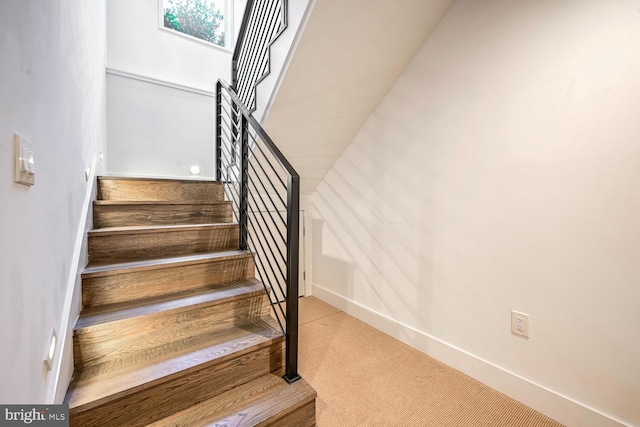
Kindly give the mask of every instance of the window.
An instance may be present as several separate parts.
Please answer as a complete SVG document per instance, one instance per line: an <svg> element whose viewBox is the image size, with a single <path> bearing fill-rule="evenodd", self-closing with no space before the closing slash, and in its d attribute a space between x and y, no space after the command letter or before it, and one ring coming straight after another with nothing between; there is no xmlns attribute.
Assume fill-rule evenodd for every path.
<svg viewBox="0 0 640 427"><path fill-rule="evenodd" d="M230 41L228 35L231 34L228 16L228 0L160 0L161 8L161 27L169 30L178 32L205 42L221 47L230 48Z"/></svg>

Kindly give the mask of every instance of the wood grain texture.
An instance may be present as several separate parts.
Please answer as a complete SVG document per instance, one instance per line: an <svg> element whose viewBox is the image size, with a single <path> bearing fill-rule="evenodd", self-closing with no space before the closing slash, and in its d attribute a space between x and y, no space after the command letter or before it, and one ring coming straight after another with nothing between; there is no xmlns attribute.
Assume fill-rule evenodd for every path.
<svg viewBox="0 0 640 427"><path fill-rule="evenodd" d="M128 319L192 307L220 304L233 300L245 298L262 297L265 293L262 283L254 278L244 279L210 288L206 287L199 289L186 291L169 295L162 295L137 301L128 301L109 305L90 307L83 310L76 324L76 330L116 321Z"/></svg>
<svg viewBox="0 0 640 427"><path fill-rule="evenodd" d="M230 391L208 400L151 424L147 427L187 427L191 426L198 427L218 423L221 417L228 418L232 418L233 414L244 406L249 407L266 395L283 387L284 380L276 375L268 374L246 383ZM230 427L238 424L230 423Z"/></svg>
<svg viewBox="0 0 640 427"><path fill-rule="evenodd" d="M316 426L316 406L315 399L285 415L281 415L278 417L274 417L274 421L265 426L282 427L312 427Z"/></svg>
<svg viewBox="0 0 640 427"><path fill-rule="evenodd" d="M205 426L215 427L268 426L301 427L311 427L315 425L315 401L316 393L303 379L290 385L281 378L272 374L267 374L230 391L203 402L193 407L151 424L149 427L190 426L196 427Z"/></svg>
<svg viewBox="0 0 640 427"><path fill-rule="evenodd" d="M142 385L92 401L81 406L70 405L70 426L96 427L122 426L134 427L145 425L197 404L202 401L225 392L244 383L274 371L279 371L282 364L282 342L275 342L257 349L252 349L240 355L236 353L222 361L218 360L206 361L199 360L199 364L175 374L152 381L147 381Z"/></svg>
<svg viewBox="0 0 640 427"><path fill-rule="evenodd" d="M208 225L186 226L136 227L116 227L90 231L88 239L89 263L114 263L126 261L150 259L154 258L220 250L238 249L238 224L210 224Z"/></svg>
<svg viewBox="0 0 640 427"><path fill-rule="evenodd" d="M171 425L195 425L190 422L179 424L181 418L193 420L194 413L203 426L216 419L241 425L315 426L315 392L302 381L290 386L283 381L285 340L279 325L271 315L269 297L262 283L255 278L255 266L251 252L238 250L238 225L231 222L232 214L220 183L177 180L114 178L98 178L98 200L94 204L94 229L88 235L89 265L82 274L83 310L76 324L73 341L75 372L65 400L70 408L70 426L142 426L158 421ZM180 413L177 423L165 423ZM206 402L203 412L197 410Z"/></svg>
<svg viewBox="0 0 640 427"><path fill-rule="evenodd" d="M137 300L164 295L169 295L186 291L211 287L221 284L255 276L253 260L250 253L245 251L232 251L208 253L199 255L166 258L152 261L135 262L89 267L82 275L82 295L84 307L89 307Z"/></svg>
<svg viewBox="0 0 640 427"><path fill-rule="evenodd" d="M219 182L211 181L171 180L136 178L98 177L98 199L103 200L160 201L178 201L211 202L224 200L224 191L222 186Z"/></svg>
<svg viewBox="0 0 640 427"><path fill-rule="evenodd" d="M162 202L96 201L93 206L93 228L146 225L202 224L228 222L232 222L232 214L230 202L205 203L175 202Z"/></svg>
<svg viewBox="0 0 640 427"><path fill-rule="evenodd" d="M65 401L73 408L81 406L85 409L101 405L111 400L151 387L155 381L168 381L170 376L187 370L194 369L200 364L215 360L219 363L245 354L251 351L278 343L283 344L283 335L274 322L268 318L260 318L225 329L219 334L210 336L208 340L201 345L154 360L149 361L143 365L116 372L106 372L92 367L76 370Z"/></svg>
<svg viewBox="0 0 640 427"><path fill-rule="evenodd" d="M259 317L264 311L267 296L259 285L228 288L167 301L155 302L142 306L118 307L118 310L105 312L83 311L74 331L74 361L77 368L100 364L104 366L110 363L121 368L124 362L133 365L166 354L177 343L184 346L198 337L212 334Z"/></svg>
<svg viewBox="0 0 640 427"><path fill-rule="evenodd" d="M298 427L311 426L315 424L315 419L309 424L309 410L312 409L312 413L315 417L315 404L316 392L302 379L292 384L285 383L277 392L273 392L256 402L248 408L243 408L239 413L245 415L240 426L293 426ZM313 408L306 405L313 403Z"/></svg>

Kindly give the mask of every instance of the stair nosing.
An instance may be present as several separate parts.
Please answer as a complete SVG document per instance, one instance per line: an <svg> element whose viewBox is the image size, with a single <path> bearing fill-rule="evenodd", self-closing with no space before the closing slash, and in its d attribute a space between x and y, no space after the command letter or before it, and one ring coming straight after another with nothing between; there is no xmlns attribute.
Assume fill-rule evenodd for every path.
<svg viewBox="0 0 640 427"><path fill-rule="evenodd" d="M127 273L157 269L200 264L231 259L244 258L252 255L249 251L239 250L225 250L178 256L167 257L116 263L96 263L87 265L81 275L82 279L106 276L116 274Z"/></svg>
<svg viewBox="0 0 640 427"><path fill-rule="evenodd" d="M207 206L230 205L231 201L216 201L206 202L194 200L181 200L177 201L155 200L95 200L93 205L100 206L114 206L137 205L141 206L148 205L155 205L159 206L166 205L202 205Z"/></svg>
<svg viewBox="0 0 640 427"><path fill-rule="evenodd" d="M301 379L293 384L288 384L283 388L274 396L276 400L282 400L283 398L296 399L292 405L286 407L286 412L284 408L278 411L274 411L268 415L263 413L263 419L256 425L260 426L264 423L268 423L270 424L277 419L282 418L292 413L296 410L313 401L317 398L317 392L307 383L300 383ZM304 390L295 390L299 393L291 394L291 387L297 384L305 384L309 387ZM270 408L273 410L274 407Z"/></svg>
<svg viewBox="0 0 640 427"><path fill-rule="evenodd" d="M109 227L93 229L88 232L89 237L104 237L114 235L127 235L151 233L176 232L185 231L193 231L211 229L211 230L238 227L238 222L221 222L219 223L191 224L171 225L154 225L132 226Z"/></svg>
<svg viewBox="0 0 640 427"><path fill-rule="evenodd" d="M65 397L65 401L69 406L73 413L83 412L111 401L125 397L145 389L156 386L177 377L202 369L207 369L210 365L223 363L234 357L239 357L251 352L268 346L284 338L281 331L272 324L262 319L248 321L236 326L238 330L245 328L249 329L248 335L225 341L187 353L161 360L151 364L136 368L132 371L126 371L115 374L108 377L113 385L120 378L123 384L118 387L114 385L110 390L109 394L104 393L98 397L92 396L80 402L74 402L71 398ZM127 380L134 371L140 373L148 372L134 384ZM89 379L74 378L71 385L76 389L83 386L82 382ZM245 341L245 345L235 347L228 345L231 341ZM181 363L185 363L176 370L166 370L165 367ZM254 339L246 343L246 337L250 335ZM203 359L202 355L210 355ZM266 330L269 334L263 334ZM90 388L92 385L84 385Z"/></svg>
<svg viewBox="0 0 640 427"><path fill-rule="evenodd" d="M262 425L266 422L274 421L274 417L285 416L313 401L317 397L317 393L304 379L292 384L288 384L280 377L271 372L239 386L235 389L229 390L169 416L152 423L149 427L157 427L169 425L186 425L181 418L190 415L198 415L201 425L210 427L217 426L221 422L239 413L247 411L248 408L273 398L279 401L283 398L294 399L294 403L286 408L287 412L273 411L274 406L270 406L268 412L262 413L260 419L250 419L258 424L251 425ZM197 414L201 409L206 408L214 401L224 401L228 394L232 396L240 391L245 399L238 400L216 412ZM247 392L255 386L259 391L247 397ZM176 424L180 420L184 424Z"/></svg>
<svg viewBox="0 0 640 427"><path fill-rule="evenodd" d="M173 178L169 177L165 178L143 177L136 177L114 176L98 176L97 179L98 181L105 180L135 181L148 181L169 182L192 183L206 183L204 184L217 183L221 185L221 182L214 179L195 179Z"/></svg>
<svg viewBox="0 0 640 427"><path fill-rule="evenodd" d="M294 411L311 402L317 397L317 392L307 383L301 379L293 384L285 384L278 388L272 395L263 397L262 401L273 398L277 403L269 408L270 411L261 413L261 418L257 419L253 417L252 421L257 426L269 425L279 419L290 414ZM289 405L284 408L278 408L277 404L285 399L293 400L293 404ZM306 386L302 391L297 389ZM207 426L211 427L212 423L209 423ZM217 420L211 420L213 422Z"/></svg>
<svg viewBox="0 0 640 427"><path fill-rule="evenodd" d="M163 313L167 314L187 308L193 309L208 305L212 306L219 305L232 300L253 297L259 295L264 289L264 285L255 278L239 279L222 285L217 285L212 289L197 289L169 295L154 296L143 300L90 307L83 310L74 327L74 333L82 333L94 327L120 321L131 319L138 317Z"/></svg>

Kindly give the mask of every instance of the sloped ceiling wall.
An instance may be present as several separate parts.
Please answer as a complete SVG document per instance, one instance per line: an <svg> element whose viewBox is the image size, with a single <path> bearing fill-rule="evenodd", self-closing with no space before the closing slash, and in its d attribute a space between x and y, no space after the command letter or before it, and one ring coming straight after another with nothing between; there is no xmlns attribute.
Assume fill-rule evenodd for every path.
<svg viewBox="0 0 640 427"><path fill-rule="evenodd" d="M301 176L301 194L311 194L400 75L452 4L454 0L401 0L393 2L377 0L352 0L347 2L336 0L317 0L264 124L266 129Z"/></svg>

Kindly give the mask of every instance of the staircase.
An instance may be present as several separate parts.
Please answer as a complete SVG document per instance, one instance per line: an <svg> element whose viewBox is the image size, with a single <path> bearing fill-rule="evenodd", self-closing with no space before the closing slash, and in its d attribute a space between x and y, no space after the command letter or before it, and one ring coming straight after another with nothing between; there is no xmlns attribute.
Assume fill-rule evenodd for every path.
<svg viewBox="0 0 640 427"><path fill-rule="evenodd" d="M223 186L217 182L102 177L98 179L98 199L94 204L94 228L88 235L89 264L82 275L82 312L74 330L73 341L75 372L64 402L70 406L70 426L295 426L315 426L315 391L302 379L289 384L281 378L284 372L284 335L273 317L268 295L262 283L255 278L254 263L251 252L239 250L239 225L233 222L230 202L224 201Z"/></svg>

